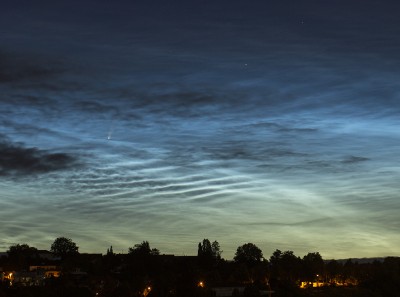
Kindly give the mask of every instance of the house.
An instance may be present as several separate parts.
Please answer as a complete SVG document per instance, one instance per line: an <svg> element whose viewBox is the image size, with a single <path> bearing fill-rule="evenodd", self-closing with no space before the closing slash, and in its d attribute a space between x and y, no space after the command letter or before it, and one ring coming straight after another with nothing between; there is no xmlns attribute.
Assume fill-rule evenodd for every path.
<svg viewBox="0 0 400 297"><path fill-rule="evenodd" d="M43 272L41 271L17 271L13 273L12 274L12 278L11 276L10 284L14 286L38 286L43 285L45 280L45 276Z"/></svg>
<svg viewBox="0 0 400 297"><path fill-rule="evenodd" d="M53 277L57 278L60 277L61 273L61 268L60 266L52 265L32 265L28 267L30 272L36 271L40 271L43 272L45 278L49 278Z"/></svg>

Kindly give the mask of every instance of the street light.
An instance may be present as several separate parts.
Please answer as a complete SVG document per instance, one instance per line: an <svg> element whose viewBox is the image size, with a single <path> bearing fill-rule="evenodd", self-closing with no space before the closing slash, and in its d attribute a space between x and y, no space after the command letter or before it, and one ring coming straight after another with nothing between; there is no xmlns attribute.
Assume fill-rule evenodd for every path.
<svg viewBox="0 0 400 297"><path fill-rule="evenodd" d="M145 288L142 295L145 297L149 294L152 288L149 286Z"/></svg>

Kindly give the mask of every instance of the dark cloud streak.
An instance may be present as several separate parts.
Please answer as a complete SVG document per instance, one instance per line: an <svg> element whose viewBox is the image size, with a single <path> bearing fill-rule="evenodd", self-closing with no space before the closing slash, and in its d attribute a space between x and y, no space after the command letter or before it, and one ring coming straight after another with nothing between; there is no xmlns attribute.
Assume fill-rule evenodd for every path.
<svg viewBox="0 0 400 297"><path fill-rule="evenodd" d="M34 148L25 147L17 143L12 143L3 137L0 141L0 176L23 177L34 176L38 174L43 174L51 172L69 169L78 166L78 160L74 155L63 153L51 152Z"/></svg>
<svg viewBox="0 0 400 297"><path fill-rule="evenodd" d="M0 52L0 84L10 83L25 82L33 82L56 77L60 74L64 73L64 69L60 67L62 65L55 65L53 61L49 61L45 62L44 58L39 59L29 53L22 54L10 53L4 50Z"/></svg>

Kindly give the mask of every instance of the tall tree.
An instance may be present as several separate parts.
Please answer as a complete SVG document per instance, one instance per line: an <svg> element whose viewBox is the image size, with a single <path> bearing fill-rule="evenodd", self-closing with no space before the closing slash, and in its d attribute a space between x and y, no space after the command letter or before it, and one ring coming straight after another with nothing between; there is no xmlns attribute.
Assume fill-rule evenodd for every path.
<svg viewBox="0 0 400 297"><path fill-rule="evenodd" d="M211 242L208 240L210 239L203 239L203 241L201 242L199 242L198 249L198 256L204 258L211 258L212 256L212 249Z"/></svg>
<svg viewBox="0 0 400 297"><path fill-rule="evenodd" d="M218 241L215 241L211 243L209 239L203 239L203 241L198 243L198 257L199 257L205 260L207 259L212 260L220 260L222 251L221 250Z"/></svg>
<svg viewBox="0 0 400 297"><path fill-rule="evenodd" d="M343 265L335 260L330 260L325 266L327 275L327 279L328 279L330 283L335 283L340 280L339 279L340 274L342 271Z"/></svg>
<svg viewBox="0 0 400 297"><path fill-rule="evenodd" d="M300 267L301 259L294 255L293 251L288 251L282 252L278 249L273 252L272 256L270 257L270 261L272 277L277 279L286 281L293 282L297 280L300 272Z"/></svg>
<svg viewBox="0 0 400 297"><path fill-rule="evenodd" d="M211 245L212 250L212 254L213 256L216 260L220 260L221 259L221 255L223 251L220 248L220 244L215 240Z"/></svg>
<svg viewBox="0 0 400 297"><path fill-rule="evenodd" d="M35 247L30 247L29 245L25 244L17 244L9 247L9 249L7 252L8 256L11 257L22 255L22 256L29 257L36 255L38 251L37 250Z"/></svg>
<svg viewBox="0 0 400 297"><path fill-rule="evenodd" d="M9 262L13 264L15 267L15 269L24 269L28 266L31 259L39 257L37 249L26 244L17 244L9 247L9 250L7 251Z"/></svg>
<svg viewBox="0 0 400 297"><path fill-rule="evenodd" d="M51 250L54 254L63 258L73 255L78 254L78 248L75 243L70 238L62 237L57 237L51 246Z"/></svg>
<svg viewBox="0 0 400 297"><path fill-rule="evenodd" d="M270 263L273 269L274 270L278 268L281 260L282 255L282 251L278 249L276 249L271 256L269 260Z"/></svg>
<svg viewBox="0 0 400 297"><path fill-rule="evenodd" d="M135 244L134 247L130 247L128 251L129 254L135 256L149 256L158 255L160 254L159 250L155 248L151 249L148 241L143 241L143 242L139 244Z"/></svg>
<svg viewBox="0 0 400 297"><path fill-rule="evenodd" d="M247 243L243 245L238 247L234 257L234 261L238 263L253 264L258 263L262 261L263 257L262 251L256 245L252 243Z"/></svg>
<svg viewBox="0 0 400 297"><path fill-rule="evenodd" d="M324 270L324 262L319 252L314 252L312 253L308 253L308 254L304 256L302 260L304 277L309 281L313 281L323 274Z"/></svg>
<svg viewBox="0 0 400 297"><path fill-rule="evenodd" d="M113 251L113 249L112 244L108 250L107 248L107 253L106 254L107 256L111 256L115 255Z"/></svg>

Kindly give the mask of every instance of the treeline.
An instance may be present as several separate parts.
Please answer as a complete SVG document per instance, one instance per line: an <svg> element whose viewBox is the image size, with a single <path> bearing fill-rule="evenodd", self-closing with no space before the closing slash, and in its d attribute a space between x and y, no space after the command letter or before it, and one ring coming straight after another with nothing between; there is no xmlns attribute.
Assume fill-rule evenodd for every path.
<svg viewBox="0 0 400 297"><path fill-rule="evenodd" d="M41 258L39 250L26 244L12 245L7 252L7 256L0 259L0 266L5 271L21 271L28 270L30 265L59 265L62 277L47 279L42 286L29 288L16 285L10 286L6 279L2 282L0 296L40 296L44 297L83 296L124 297L139 296L160 297L215 296L215 288L222 287L245 288L232 290L232 296L259 296L273 290L272 297L318 296L389 297L400 297L400 258L388 258L370 263L360 263L350 260L343 262L324 260L318 252L311 252L301 257L297 256L291 251L275 250L269 258L264 257L262 250L253 243L246 243L237 248L233 261L224 260L222 256L223 252L218 242L204 239L198 243L198 256L184 256L162 255L157 248L152 248L147 240L129 247L127 254L115 254L111 245L105 255L96 255L80 254L77 245L69 238L59 237L53 243L49 249L58 258L52 259ZM299 288L303 284L304 289Z"/></svg>

